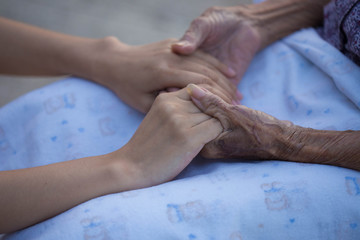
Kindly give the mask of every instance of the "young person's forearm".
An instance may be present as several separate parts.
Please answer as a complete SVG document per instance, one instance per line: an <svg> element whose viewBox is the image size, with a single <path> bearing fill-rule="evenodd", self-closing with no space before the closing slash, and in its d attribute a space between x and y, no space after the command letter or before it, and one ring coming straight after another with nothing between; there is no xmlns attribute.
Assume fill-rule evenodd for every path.
<svg viewBox="0 0 360 240"><path fill-rule="evenodd" d="M0 17L0 70L0 74L29 75L66 75L70 74L79 75L85 75L84 73L89 72L92 64L92 59L95 55L93 51L97 44L100 40L77 37L45 30L37 27L6 19Z"/></svg>
<svg viewBox="0 0 360 240"><path fill-rule="evenodd" d="M248 15L250 19L252 19L259 32L261 40L261 49L276 41L294 32L303 28L321 25L323 18L323 7L331 0L315 0L317 1L310 0L269 0L261 3L242 6L239 7L240 14Z"/></svg>
<svg viewBox="0 0 360 240"><path fill-rule="evenodd" d="M34 224L54 216L90 199L107 194L121 191L128 190L123 172L119 171L119 164L114 164L108 156L104 155L105 156L91 157L39 167L9 171L0 172L0 233L5 233L14 231Z"/></svg>
<svg viewBox="0 0 360 240"><path fill-rule="evenodd" d="M308 163L325 164L348 168L360 171L360 131L334 131L316 130L308 128L303 128L298 126L294 126L289 129L290 133L288 138L284 139L283 143L277 146L287 146L284 148L282 147L275 157L285 160Z"/></svg>

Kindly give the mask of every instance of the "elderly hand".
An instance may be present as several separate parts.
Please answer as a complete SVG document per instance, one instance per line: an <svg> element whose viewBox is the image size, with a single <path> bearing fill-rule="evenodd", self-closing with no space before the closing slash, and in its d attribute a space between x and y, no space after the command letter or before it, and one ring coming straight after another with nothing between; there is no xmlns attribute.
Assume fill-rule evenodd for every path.
<svg viewBox="0 0 360 240"><path fill-rule="evenodd" d="M123 101L142 112L147 112L150 108L154 100L160 91L184 88L190 83L200 84L223 98L228 102L237 101L236 92L236 86L228 81L228 79L221 73L229 71L227 67L211 56L200 51L196 51L192 56L180 56L172 53L171 46L176 40L169 40L141 46L131 46L123 44L114 37L109 37L104 39L98 44L96 52L97 57L92 66L92 74L89 78L106 86L115 92Z"/></svg>
<svg viewBox="0 0 360 240"><path fill-rule="evenodd" d="M229 105L220 98L209 92L194 85L191 85L191 97L194 102L202 111L210 116L217 118L221 123L224 130L218 137L206 145L202 151L202 155L208 158L243 158L270 159L278 155L278 150L286 150L287 148L285 139L289 136L291 123L287 121L281 121L265 113L251 109L241 105Z"/></svg>
<svg viewBox="0 0 360 240"><path fill-rule="evenodd" d="M192 53L197 49L201 49L215 57L231 68L234 72L232 79L235 84L238 84L255 54L260 48L260 36L255 26L255 21L251 14L248 14L247 5L234 7L213 7L208 9L199 17L194 20L187 31L181 39L181 40L172 45L173 51L179 54L188 55Z"/></svg>
<svg viewBox="0 0 360 240"><path fill-rule="evenodd" d="M194 85L190 85L190 96L197 107L210 116L217 118L221 123L224 130L217 138L205 145L202 151L202 155L209 158L235 158L258 159L272 159L308 163L326 164L353 169L360 171L360 131L335 131L319 130L297 126L288 121L281 121L265 113L258 111L239 105L229 105L220 98L209 92Z"/></svg>
<svg viewBox="0 0 360 240"><path fill-rule="evenodd" d="M127 185L127 189L133 189L152 186L171 180L179 174L192 160L200 151L206 143L216 138L222 131L222 127L219 121L203 113L193 103L185 88L176 92L168 93L161 93L156 99L149 112L132 138L124 147L115 152L110 154L110 159L119 159L119 165L125 174L119 174L119 183Z"/></svg>

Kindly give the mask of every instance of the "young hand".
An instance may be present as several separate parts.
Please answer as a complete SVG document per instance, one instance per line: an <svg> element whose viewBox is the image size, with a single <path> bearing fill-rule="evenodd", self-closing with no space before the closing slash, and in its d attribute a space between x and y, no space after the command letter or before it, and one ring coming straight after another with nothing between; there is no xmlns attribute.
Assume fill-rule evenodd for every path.
<svg viewBox="0 0 360 240"><path fill-rule="evenodd" d="M191 91L195 85L191 85L184 89L170 93L161 93L156 99L150 110L134 135L128 143L122 148L117 151L110 154L109 158L118 161L119 171L127 174L123 175L119 175L119 182L123 185L128 186L124 189L133 189L147 187L159 184L170 180L177 176L192 160L201 150L205 144L214 139L222 132L222 126L218 120L203 113L193 104L187 91Z"/></svg>
<svg viewBox="0 0 360 240"><path fill-rule="evenodd" d="M7 171L0 171L0 190L3 195L0 200L0 233L12 232L39 222L56 215L92 198L108 194L152 186L171 180L181 172L199 152L205 144L217 137L223 129L219 121L203 113L192 103L186 89L175 92L160 94L151 109L130 141L122 148L114 152L105 155L95 156L36 167Z"/></svg>
<svg viewBox="0 0 360 240"><path fill-rule="evenodd" d="M147 112L150 108L154 100L160 91L167 90L180 89L185 87L190 83L195 83L205 87L212 92L220 96L228 102L236 101L236 86L229 81L223 74L230 72L227 67L211 56L201 51L196 51L192 56L180 56L172 53L171 46L176 40L167 40L151 44L140 46L131 46L123 44L115 38L109 37L99 43L96 51L97 55L96 60L92 66L92 74L89 78L106 86L112 90L124 101L133 107L143 112Z"/></svg>

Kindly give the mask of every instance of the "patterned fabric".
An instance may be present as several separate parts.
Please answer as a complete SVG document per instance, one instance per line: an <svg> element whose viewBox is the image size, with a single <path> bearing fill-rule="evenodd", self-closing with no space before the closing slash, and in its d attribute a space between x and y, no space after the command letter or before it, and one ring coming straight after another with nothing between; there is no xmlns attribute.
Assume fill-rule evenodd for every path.
<svg viewBox="0 0 360 240"><path fill-rule="evenodd" d="M325 240L360 240L360 172L331 166L273 161L263 161L209 160L196 158L176 180L153 187L108 195L85 202L57 216L13 234L6 235L2 240L108 240L112 239L131 240L223 240L258 239L275 240L284 239L301 240L306 239ZM70 78L38 89L0 108L0 170L6 170L43 165L72 159L109 153L123 146L131 137L144 117L118 99L111 91L91 82L74 78ZM259 53L252 62L239 87L244 96L243 105L266 112L280 119L289 120L301 126L332 130L360 130L360 68L310 28L296 33L273 44ZM138 146L136 151L140 151L142 146Z"/></svg>
<svg viewBox="0 0 360 240"><path fill-rule="evenodd" d="M332 0L324 9L324 24L323 28L319 31L323 38L329 42L337 48L356 63L356 64L360 65L360 0Z"/></svg>

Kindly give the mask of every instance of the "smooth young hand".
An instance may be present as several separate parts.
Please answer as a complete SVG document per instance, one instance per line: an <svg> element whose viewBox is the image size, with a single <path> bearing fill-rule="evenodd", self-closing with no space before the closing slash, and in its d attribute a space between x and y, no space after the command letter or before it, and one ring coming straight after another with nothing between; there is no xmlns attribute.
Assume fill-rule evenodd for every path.
<svg viewBox="0 0 360 240"><path fill-rule="evenodd" d="M186 88L176 92L168 93L161 93L156 99L153 105L138 129L131 139L124 147L113 153L111 153L109 157L114 160L119 159L118 168L127 174L120 176L119 182L128 185L127 189L133 189L152 186L171 180L179 174L192 160L201 150L205 144L216 138L223 130L219 121L202 112L195 106L191 100L188 92L192 90L195 85L191 85Z"/></svg>
<svg viewBox="0 0 360 240"><path fill-rule="evenodd" d="M159 94L151 109L130 141L122 148L112 153L37 167L8 171L0 171L0 190L2 194L0 200L0 234L15 231L52 217L77 205L88 200L104 195L114 193L157 185L173 179L185 168L200 151L206 143L216 138L222 131L222 127L219 121L201 112L192 102L186 89L182 89L176 92Z"/></svg>
<svg viewBox="0 0 360 240"><path fill-rule="evenodd" d="M230 82L223 73L229 74L228 67L210 55L200 51L196 51L192 56L180 56L172 53L171 46L176 40L167 40L151 44L140 46L131 46L123 44L115 38L109 37L100 42L96 51L98 54L92 66L92 74L87 77L106 86L115 92L123 101L142 112L147 112L150 108L154 100L160 91L171 89L180 89L185 87L192 82L203 86L212 92L220 96L228 102L236 101L236 86Z"/></svg>

